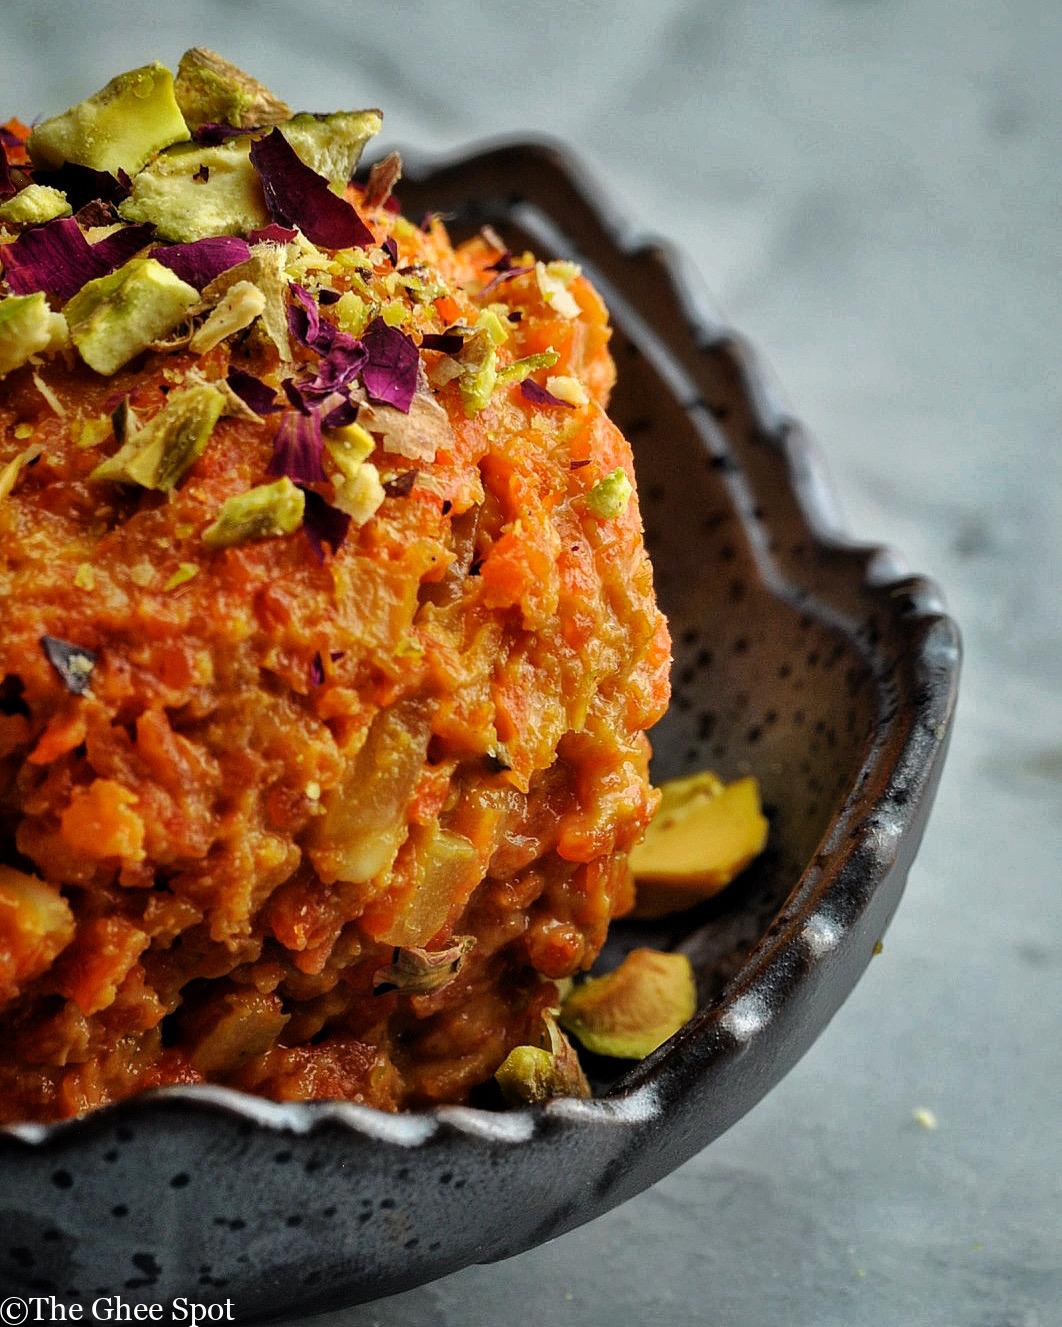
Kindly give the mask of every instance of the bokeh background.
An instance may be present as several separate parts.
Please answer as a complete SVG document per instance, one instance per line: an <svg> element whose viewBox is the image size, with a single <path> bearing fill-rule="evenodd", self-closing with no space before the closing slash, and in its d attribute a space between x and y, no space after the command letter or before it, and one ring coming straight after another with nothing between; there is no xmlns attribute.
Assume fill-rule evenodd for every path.
<svg viewBox="0 0 1062 1327"><path fill-rule="evenodd" d="M474 0L129 3L5 0L0 12L0 111L29 118L57 112L122 70L156 57L174 66L186 45L213 45L307 110L377 104L386 111L385 143L443 152L485 137L546 134L575 147L630 219L685 246L725 315L758 344L825 451L854 534L901 547L914 567L939 577L964 630L968 657L956 736L934 819L884 951L819 1043L782 1085L717 1144L649 1192L588 1227L503 1265L474 1268L384 1303L332 1316L333 1327L483 1325L515 1321L578 1327L665 1322L671 1327L1055 1327L1062 1322L1062 618L1062 421L1060 236L1062 232L1062 7L1053 0L693 0L479 3ZM914 1122L920 1106L935 1112L935 1131Z"/></svg>

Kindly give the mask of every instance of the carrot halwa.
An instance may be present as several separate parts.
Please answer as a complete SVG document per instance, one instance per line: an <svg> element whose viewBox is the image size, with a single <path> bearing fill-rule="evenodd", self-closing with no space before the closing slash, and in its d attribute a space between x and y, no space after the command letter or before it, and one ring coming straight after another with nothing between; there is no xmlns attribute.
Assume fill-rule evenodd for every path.
<svg viewBox="0 0 1062 1327"><path fill-rule="evenodd" d="M605 306L577 266L509 252L490 230L454 248L440 218L413 225L393 208L394 157L342 193L375 112L301 117L210 52L189 52L175 79L158 64L133 72L30 135L14 120L3 131L0 335L0 1121L62 1118L158 1085L220 1082L281 1100L339 1098L390 1109L464 1099L519 1046L540 1046L559 980L588 967L632 897L627 858L654 810L645 733L667 706L669 643L643 542L629 446L604 411L614 375ZM82 127L102 124L126 93L125 78L156 117L140 144L107 140L108 156Z"/></svg>

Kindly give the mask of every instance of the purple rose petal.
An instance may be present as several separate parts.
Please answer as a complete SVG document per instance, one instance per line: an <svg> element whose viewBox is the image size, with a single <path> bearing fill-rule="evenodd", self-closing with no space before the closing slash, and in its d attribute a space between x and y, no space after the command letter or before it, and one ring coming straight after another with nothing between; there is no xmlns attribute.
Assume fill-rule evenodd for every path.
<svg viewBox="0 0 1062 1327"><path fill-rule="evenodd" d="M284 476L303 484L323 483L326 479L322 461L323 451L320 416L318 411L312 409L306 413L299 411L287 411L281 417L274 439L274 450L267 472L272 477Z"/></svg>
<svg viewBox="0 0 1062 1327"><path fill-rule="evenodd" d="M557 397L545 388L530 379L524 379L519 385L521 393L526 399L537 405L544 406L557 406L569 409L575 408L572 404Z"/></svg>
<svg viewBox="0 0 1062 1327"><path fill-rule="evenodd" d="M200 291L223 272L250 258L250 248L244 239L234 236L219 236L206 238L191 242L161 247L154 250L151 256L174 272L180 278Z"/></svg>
<svg viewBox="0 0 1062 1327"><path fill-rule="evenodd" d="M252 411L262 416L274 413L283 408L276 403L274 389L254 375L239 369L232 369L227 376L228 385Z"/></svg>
<svg viewBox="0 0 1062 1327"><path fill-rule="evenodd" d="M102 275L98 259L73 218L59 218L24 231L12 244L3 247L4 274L9 287L14 293L23 295L43 291L62 301L70 299L87 282Z"/></svg>
<svg viewBox="0 0 1062 1327"><path fill-rule="evenodd" d="M416 344L405 334L378 318L369 325L362 338L368 361L361 373L362 381L369 396L375 402L392 405L407 414L418 386L419 354Z"/></svg>
<svg viewBox="0 0 1062 1327"><path fill-rule="evenodd" d="M250 150L251 161L260 178L267 207L273 220L283 225L296 226L315 244L334 249L365 247L373 243L374 236L348 201L331 191L326 179L304 163L279 130L273 129L267 136L252 143Z"/></svg>
<svg viewBox="0 0 1062 1327"><path fill-rule="evenodd" d="M305 501L303 527L314 552L319 561L324 561L324 549L326 544L335 554L346 539L351 520L350 516L332 505L312 489L304 489Z"/></svg>
<svg viewBox="0 0 1062 1327"><path fill-rule="evenodd" d="M437 351L450 355L456 354L463 348L464 339L459 333L430 333L423 336L421 343L421 349L425 349Z"/></svg>
<svg viewBox="0 0 1062 1327"><path fill-rule="evenodd" d="M216 146L234 137L244 135L251 131L227 124L215 122L206 122L196 127L192 132L192 138L195 143L205 146Z"/></svg>
<svg viewBox="0 0 1062 1327"><path fill-rule="evenodd" d="M71 162L66 162L56 170L35 170L33 176L35 182L59 190L65 194L72 208L76 212L89 203L94 201L117 204L129 197L131 190L131 182L127 173L120 169L116 175Z"/></svg>
<svg viewBox="0 0 1062 1327"><path fill-rule="evenodd" d="M100 269L99 275L103 275L119 267L135 255L150 242L154 233L154 226L148 223L141 223L123 227L91 246L91 254Z"/></svg>

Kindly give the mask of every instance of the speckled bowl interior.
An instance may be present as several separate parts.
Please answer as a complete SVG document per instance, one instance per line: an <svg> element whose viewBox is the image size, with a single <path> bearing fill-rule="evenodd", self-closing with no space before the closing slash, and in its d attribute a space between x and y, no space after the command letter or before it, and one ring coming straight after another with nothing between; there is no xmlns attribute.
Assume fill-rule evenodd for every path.
<svg viewBox="0 0 1062 1327"><path fill-rule="evenodd" d="M619 379L611 412L633 443L647 536L675 643L672 710L653 733L655 775L661 779L710 766L728 778L751 770L760 778L771 821L770 848L736 886L697 910L658 922L616 925L602 962L638 943L681 947L695 963L701 999L699 1015L671 1042L634 1070L602 1061L591 1065L599 1098L504 1113L454 1107L397 1118L346 1105L277 1106L222 1089L177 1089L151 1095L63 1126L11 1128L0 1139L0 1295L51 1294L81 1300L108 1293L155 1302L176 1295L233 1299L239 1319L336 1307L406 1288L469 1263L505 1257L571 1228L640 1190L705 1145L754 1104L811 1043L855 983L899 900L939 775L955 698L959 640L932 584L908 575L895 557L841 537L815 454L745 347L711 318L683 262L657 245L631 242L577 170L551 148L515 145L485 151L453 163L409 168L400 193L406 212L450 211L456 234L489 220L511 243L582 260L613 310Z"/></svg>

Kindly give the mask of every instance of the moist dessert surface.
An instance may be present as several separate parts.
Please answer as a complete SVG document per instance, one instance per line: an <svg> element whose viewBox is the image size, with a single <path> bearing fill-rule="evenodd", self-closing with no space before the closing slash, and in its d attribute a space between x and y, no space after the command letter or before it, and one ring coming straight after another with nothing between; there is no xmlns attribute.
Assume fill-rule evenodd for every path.
<svg viewBox="0 0 1062 1327"><path fill-rule="evenodd" d="M519 1046L556 1046L557 982L588 967L633 895L627 857L655 810L645 732L667 706L669 643L643 542L629 446L605 413L614 374L605 306L576 265L509 253L490 230L454 248L441 218L404 219L391 194L400 165L390 158L343 192L377 112L300 117L227 65L192 60L177 73L132 71L165 113L120 161L99 158L79 134L100 108L30 135L11 121L3 134L11 199L0 262L0 798L0 1120L61 1118L160 1084L218 1081L280 1099L343 1098L389 1109L465 1099Z"/></svg>

